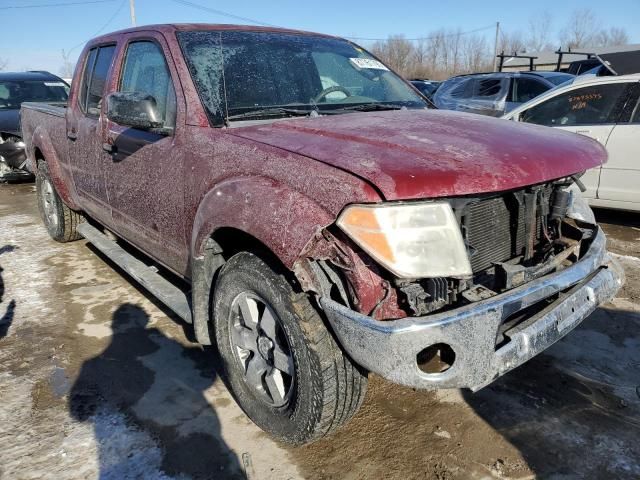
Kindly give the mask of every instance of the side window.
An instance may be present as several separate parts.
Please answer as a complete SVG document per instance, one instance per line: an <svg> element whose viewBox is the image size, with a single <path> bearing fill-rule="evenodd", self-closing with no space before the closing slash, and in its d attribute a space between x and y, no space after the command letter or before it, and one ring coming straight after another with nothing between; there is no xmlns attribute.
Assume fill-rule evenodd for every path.
<svg viewBox="0 0 640 480"><path fill-rule="evenodd" d="M164 121L164 127L175 127L176 97L174 88L163 52L157 44L151 41L137 41L129 44L124 62L121 78L119 92L139 92L154 96L159 116Z"/></svg>
<svg viewBox="0 0 640 480"><path fill-rule="evenodd" d="M550 126L565 126L596 125L616 122L626 102L626 94L629 83L614 83L603 85L593 85L563 93L529 109L522 113L521 121L536 124Z"/></svg>
<svg viewBox="0 0 640 480"><path fill-rule="evenodd" d="M106 84L108 71L115 51L115 46L111 45L92 49L88 54L80 92L80 105L82 110L89 115L94 116L98 116L100 112L104 90Z"/></svg>
<svg viewBox="0 0 640 480"><path fill-rule="evenodd" d="M514 102L521 103L525 103L543 93L547 91L549 88L541 82L528 78L516 78L514 84Z"/></svg>
<svg viewBox="0 0 640 480"><path fill-rule="evenodd" d="M79 101L82 111L86 112L86 104L88 88L91 78L95 64L95 59L99 48L92 48L87 56L80 90L80 97Z"/></svg>
<svg viewBox="0 0 640 480"><path fill-rule="evenodd" d="M477 82L477 88L476 92L474 96L481 97L493 97L499 94L501 90L502 83L501 79L482 79Z"/></svg>

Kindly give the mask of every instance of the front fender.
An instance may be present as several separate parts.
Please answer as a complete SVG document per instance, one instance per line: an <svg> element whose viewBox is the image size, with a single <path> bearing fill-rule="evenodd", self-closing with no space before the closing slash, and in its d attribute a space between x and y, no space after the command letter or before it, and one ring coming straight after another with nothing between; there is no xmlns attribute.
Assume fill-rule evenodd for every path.
<svg viewBox="0 0 640 480"><path fill-rule="evenodd" d="M271 179L263 177L239 177L226 180L207 193L201 202L195 216L191 239L192 293L193 322L197 340L202 344L210 345L212 341L209 322L210 294L215 272L225 262L210 237L220 228L234 228L251 235L277 255L284 265L290 268L316 231L334 221L334 217L308 197Z"/></svg>
<svg viewBox="0 0 640 480"><path fill-rule="evenodd" d="M311 198L272 179L261 177L238 177L224 181L208 192L201 202L194 219L191 244L192 257L202 257L206 240L219 228L229 227L238 229L254 237L271 250L287 268L292 268L295 261L307 243L319 229L332 223L336 219Z"/></svg>

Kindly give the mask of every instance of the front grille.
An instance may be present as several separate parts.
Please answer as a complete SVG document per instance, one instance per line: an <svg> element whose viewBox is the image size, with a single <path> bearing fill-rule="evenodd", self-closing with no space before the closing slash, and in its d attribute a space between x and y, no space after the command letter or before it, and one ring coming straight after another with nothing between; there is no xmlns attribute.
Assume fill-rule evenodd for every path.
<svg viewBox="0 0 640 480"><path fill-rule="evenodd" d="M493 198L483 199L470 203L465 207L462 219L463 230L467 244L469 248L471 266L474 273L480 272L490 267L497 262L503 262L523 254L526 246L525 211L524 203L517 192ZM540 216L536 220L535 239L534 243L538 244L542 236ZM543 194L549 199L551 187L544 187Z"/></svg>

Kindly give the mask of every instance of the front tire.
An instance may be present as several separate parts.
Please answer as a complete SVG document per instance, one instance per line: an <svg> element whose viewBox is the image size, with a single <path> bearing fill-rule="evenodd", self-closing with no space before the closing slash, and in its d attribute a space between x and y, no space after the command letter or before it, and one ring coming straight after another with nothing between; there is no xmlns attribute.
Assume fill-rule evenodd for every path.
<svg viewBox="0 0 640 480"><path fill-rule="evenodd" d="M297 445L308 443L329 434L348 421L357 412L366 394L367 375L342 352L306 294L295 292L283 274L278 273L253 253L243 252L232 257L223 267L216 283L213 307L216 341L223 364L223 372L231 392L242 409L257 425L277 439L286 443Z"/></svg>
<svg viewBox="0 0 640 480"><path fill-rule="evenodd" d="M38 205L41 218L51 238L62 243L78 240L83 237L77 231L77 226L84 221L81 214L70 209L62 200L55 189L48 170L48 166L45 161L41 161L38 165L36 176L36 185Z"/></svg>

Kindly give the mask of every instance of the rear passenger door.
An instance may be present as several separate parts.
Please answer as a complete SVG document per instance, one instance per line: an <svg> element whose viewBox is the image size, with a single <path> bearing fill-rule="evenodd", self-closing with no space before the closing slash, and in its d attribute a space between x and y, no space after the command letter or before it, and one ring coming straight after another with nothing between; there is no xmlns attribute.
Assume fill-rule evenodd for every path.
<svg viewBox="0 0 640 480"><path fill-rule="evenodd" d="M184 151L176 135L181 131L175 128L178 116L184 115L184 105L178 108L177 97L183 102L183 95L164 40L160 35L148 34L144 39L131 37L124 47L117 81L114 85L114 91L144 93L153 96L164 121L163 129L156 130L145 130L119 125L107 119L104 134L103 166L106 172L107 191L112 209L113 222L118 233L163 264L181 274L186 272L188 257L185 234L184 195L185 173L182 168Z"/></svg>
<svg viewBox="0 0 640 480"><path fill-rule="evenodd" d="M542 102L521 113L520 121L558 128L590 137L607 146L608 139L612 132L626 102L628 89L630 84L617 82L606 84L600 83L583 86L561 93ZM601 167L589 170L581 179L587 188L586 198L597 198L601 172ZM616 161L609 153L609 166Z"/></svg>
<svg viewBox="0 0 640 480"><path fill-rule="evenodd" d="M629 94L622 114L610 135L606 145L610 160L602 168L600 183L598 190L598 198L606 201L630 203L635 205L619 204L620 208L640 209L640 102L638 98L640 91L640 84L636 83L629 90Z"/></svg>
<svg viewBox="0 0 640 480"><path fill-rule="evenodd" d="M103 222L109 222L111 215L107 194L102 158L102 144L101 135L102 121L101 112L105 88L115 53L115 45L105 45L91 48L85 58L79 90L76 96L76 104L67 109L67 136L69 144L70 165L75 186L82 203L82 207L94 217Z"/></svg>

